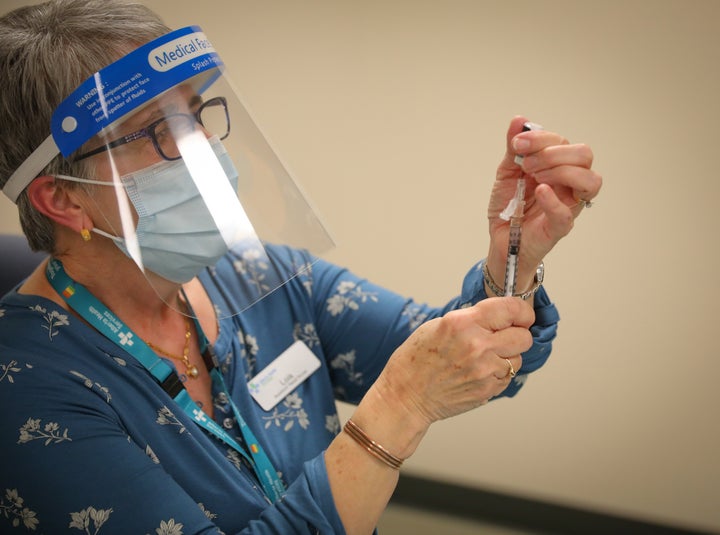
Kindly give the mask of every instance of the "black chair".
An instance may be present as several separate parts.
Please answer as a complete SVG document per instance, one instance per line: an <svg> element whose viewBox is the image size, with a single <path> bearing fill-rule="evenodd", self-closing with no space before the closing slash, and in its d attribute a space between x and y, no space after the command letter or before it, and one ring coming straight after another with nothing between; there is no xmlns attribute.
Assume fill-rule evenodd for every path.
<svg viewBox="0 0 720 535"><path fill-rule="evenodd" d="M25 237L21 235L5 234L0 234L0 255L2 258L0 273L0 296L4 295L25 279L48 255L43 252L35 252L31 250Z"/></svg>

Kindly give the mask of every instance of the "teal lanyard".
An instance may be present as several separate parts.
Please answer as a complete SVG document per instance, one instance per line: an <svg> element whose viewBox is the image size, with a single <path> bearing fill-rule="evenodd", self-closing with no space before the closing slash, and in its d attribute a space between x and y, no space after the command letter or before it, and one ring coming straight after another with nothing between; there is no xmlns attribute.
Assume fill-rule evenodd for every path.
<svg viewBox="0 0 720 535"><path fill-rule="evenodd" d="M157 356L153 350L130 330L127 326L85 288L67 275L60 261L51 257L46 270L47 279L53 287L74 310L104 336L129 353L148 370L163 388L195 423L242 455L253 468L268 498L273 502L281 498L285 492L285 487L273 465L232 400L222 375L219 370L212 349L196 319L195 323L202 343L200 348L214 384L225 393L238 423L249 453L220 426L203 412L189 395L173 368L165 361Z"/></svg>

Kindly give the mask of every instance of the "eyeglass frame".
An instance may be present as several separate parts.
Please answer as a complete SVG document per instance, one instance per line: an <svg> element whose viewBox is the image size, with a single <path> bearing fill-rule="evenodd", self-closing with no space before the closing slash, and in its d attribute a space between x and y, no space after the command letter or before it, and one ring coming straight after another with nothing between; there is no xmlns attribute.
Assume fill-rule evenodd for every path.
<svg viewBox="0 0 720 535"><path fill-rule="evenodd" d="M189 118L204 127L200 117L203 110L209 105L215 105L219 102L223 107L225 114L227 126L227 131L220 139L226 139L230 133L230 120L226 98L222 96L216 96L202 103L200 107L192 114L184 113L174 113L163 117L136 131L107 143L97 148L81 154L72 159L73 162L77 162L83 159L99 154L103 152L139 139L146 138L150 139L157 154L165 160L170 161L174 161L182 158L182 155L171 158L164 154L159 144L155 134L155 128L170 117L183 116Z"/></svg>

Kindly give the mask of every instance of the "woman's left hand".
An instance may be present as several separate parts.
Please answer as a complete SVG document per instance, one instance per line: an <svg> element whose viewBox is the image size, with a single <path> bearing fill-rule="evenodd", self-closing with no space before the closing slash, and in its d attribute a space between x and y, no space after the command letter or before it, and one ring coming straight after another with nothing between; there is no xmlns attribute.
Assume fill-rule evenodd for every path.
<svg viewBox="0 0 720 535"><path fill-rule="evenodd" d="M545 130L521 131L527 119L523 117L515 117L511 122L507 134L507 151L498 169L489 204L488 212L490 235L490 250L487 261L488 268L495 281L503 281L509 236L509 222L499 217L515 194L517 179L525 177L526 191L517 283L518 291L523 291L532 285L537 266L558 241L572 230L574 221L598 194L602 184L602 177L591 168L593 161L593 151L585 144L571 144L561 135ZM519 166L515 161L516 154L525 157Z"/></svg>

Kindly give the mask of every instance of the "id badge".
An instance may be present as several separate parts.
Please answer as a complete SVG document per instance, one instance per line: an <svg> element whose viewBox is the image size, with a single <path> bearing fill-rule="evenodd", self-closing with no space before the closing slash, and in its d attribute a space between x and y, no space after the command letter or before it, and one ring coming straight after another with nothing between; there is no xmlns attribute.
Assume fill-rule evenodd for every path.
<svg viewBox="0 0 720 535"><path fill-rule="evenodd" d="M281 354L271 363L256 375L248 384L249 391L257 403L266 411L270 411L299 385L321 366L319 358L301 341L297 341Z"/></svg>

